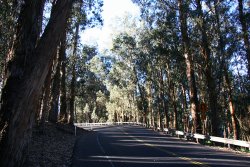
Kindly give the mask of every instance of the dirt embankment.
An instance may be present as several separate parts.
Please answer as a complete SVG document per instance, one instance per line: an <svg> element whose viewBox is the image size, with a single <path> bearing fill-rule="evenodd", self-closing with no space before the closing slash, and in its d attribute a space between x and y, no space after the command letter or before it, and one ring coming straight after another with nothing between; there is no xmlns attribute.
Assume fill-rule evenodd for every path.
<svg viewBox="0 0 250 167"><path fill-rule="evenodd" d="M33 130L32 140L30 145L29 148L29 156L25 166L32 167L69 167L71 163L71 159L74 145L76 140L78 136L84 135L89 132L78 128L77 131L77 136L75 136L75 130L74 126L66 124L56 124L46 123L44 127L43 128L39 127L35 127Z"/></svg>

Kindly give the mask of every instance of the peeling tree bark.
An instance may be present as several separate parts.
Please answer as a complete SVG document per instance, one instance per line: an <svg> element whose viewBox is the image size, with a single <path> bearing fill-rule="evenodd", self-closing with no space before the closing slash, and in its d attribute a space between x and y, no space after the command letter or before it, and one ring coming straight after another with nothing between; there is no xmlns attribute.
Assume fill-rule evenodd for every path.
<svg viewBox="0 0 250 167"><path fill-rule="evenodd" d="M222 72L224 79L224 80L228 94L228 104L231 116L232 128L233 126L234 139L236 140L238 139L237 122L235 114L235 111L233 101L232 90L228 73L228 69L227 65L225 61L226 57L225 56L225 50L224 52L225 47L225 43L222 36L221 31L220 16L218 6L215 4L217 4L221 1L217 0L214 0L215 11L216 19L216 23L217 27L216 27L219 38L218 48L221 56L222 57L221 64L221 68L223 72Z"/></svg>
<svg viewBox="0 0 250 167"><path fill-rule="evenodd" d="M212 70L211 50L210 50L209 46L208 39L206 31L206 26L204 18L202 9L201 2L200 0L196 0L197 10L197 12L199 16L198 26L200 30L201 34L202 41L202 54L204 58L205 64L205 74L207 83L209 98L209 104L211 115L211 123L212 129L211 134L217 136L219 135L219 117L218 119L219 113L217 99L216 85Z"/></svg>
<svg viewBox="0 0 250 167"><path fill-rule="evenodd" d="M199 109L198 105L199 105L197 93L196 81L195 80L194 67L192 57L192 55L190 51L190 46L189 42L190 40L188 36L187 22L186 17L187 13L185 13L185 6L182 0L178 0L178 3L180 15L179 16L181 27L182 42L183 44L184 54L186 65L186 73L189 85L190 101L190 111L192 116L193 122L193 132L201 133L201 121L199 116L198 115Z"/></svg>

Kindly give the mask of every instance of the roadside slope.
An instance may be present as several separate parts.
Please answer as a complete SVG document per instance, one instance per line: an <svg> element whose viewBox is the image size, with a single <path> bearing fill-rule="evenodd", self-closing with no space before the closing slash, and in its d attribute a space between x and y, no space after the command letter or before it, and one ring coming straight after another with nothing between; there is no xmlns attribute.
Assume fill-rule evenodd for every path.
<svg viewBox="0 0 250 167"><path fill-rule="evenodd" d="M66 167L70 166L71 162L71 159L75 142L78 137L88 133L88 131L81 129L77 128L77 136L74 135L74 126L66 124L56 124L46 123L44 128L35 127L33 130L32 140L29 149L29 156L25 166L32 167Z"/></svg>

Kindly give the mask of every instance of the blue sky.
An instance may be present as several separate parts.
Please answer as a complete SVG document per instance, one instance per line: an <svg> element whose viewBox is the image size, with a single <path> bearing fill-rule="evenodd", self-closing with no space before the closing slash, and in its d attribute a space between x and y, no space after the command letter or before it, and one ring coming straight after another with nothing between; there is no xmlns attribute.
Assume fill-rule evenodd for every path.
<svg viewBox="0 0 250 167"><path fill-rule="evenodd" d="M104 22L103 27L101 27L91 28L86 30L82 33L81 38L82 42L86 44L91 44L93 45L98 44L100 50L106 49L111 47L112 42L112 36L116 33L114 32L119 32L119 27L117 27L119 20L118 18L123 16L127 14L130 14L135 17L139 16L140 12L138 6L134 5L131 0L103 0L104 2L103 10L102 15Z"/></svg>

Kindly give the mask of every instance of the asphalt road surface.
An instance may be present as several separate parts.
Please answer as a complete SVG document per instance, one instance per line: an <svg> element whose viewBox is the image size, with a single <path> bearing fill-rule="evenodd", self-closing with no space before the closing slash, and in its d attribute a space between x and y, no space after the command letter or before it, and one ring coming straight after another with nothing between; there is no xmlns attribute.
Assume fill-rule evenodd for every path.
<svg viewBox="0 0 250 167"><path fill-rule="evenodd" d="M178 166L188 167L195 166L208 167L212 166L235 167L250 167L250 158L249 154L235 153L202 146L202 145L180 140L180 139L159 133L143 127L127 125L125 126L113 126L94 129L94 131L90 132L86 135L78 139L74 150L72 162L72 167L166 167L168 166L173 167Z"/></svg>

